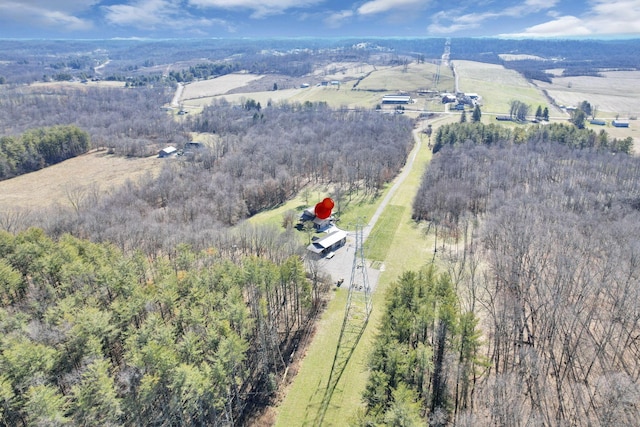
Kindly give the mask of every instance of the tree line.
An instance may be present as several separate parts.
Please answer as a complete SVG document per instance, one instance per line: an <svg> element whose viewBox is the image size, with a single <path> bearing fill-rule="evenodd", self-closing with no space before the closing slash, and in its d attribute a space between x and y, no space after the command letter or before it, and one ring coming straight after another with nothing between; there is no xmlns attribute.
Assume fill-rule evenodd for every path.
<svg viewBox="0 0 640 427"><path fill-rule="evenodd" d="M633 146L633 138L629 137L623 139L611 138L604 129L599 132L581 127L558 123L552 123L544 125L532 125L524 127L509 128L495 124L474 123L458 123L445 125L439 128L435 135L433 145L433 152L437 154L444 146L455 146L467 143L490 145L502 143L514 143L518 144L527 142L546 143L559 143L578 148L588 148L629 154Z"/></svg>
<svg viewBox="0 0 640 427"><path fill-rule="evenodd" d="M161 106L171 101L173 92L170 88L160 87L142 87L133 89L94 87L71 88L35 87L31 88L15 87L0 88L0 127L4 136L14 138L30 129L72 125L81 129L90 135L92 147L105 149L114 154L126 156L146 156L157 153L158 148L170 143L178 145L188 141L188 137L180 128L180 124L168 117L166 112L161 110Z"/></svg>
<svg viewBox="0 0 640 427"><path fill-rule="evenodd" d="M0 138L0 180L10 178L22 174L34 171L63 161L67 159L87 152L91 145L89 134L74 126L61 126L46 128L32 129L27 131L18 137L5 136Z"/></svg>
<svg viewBox="0 0 640 427"><path fill-rule="evenodd" d="M246 256L233 262L212 248L195 252L186 245L177 247L175 257L151 259L139 253L126 257L111 244L98 244L66 235L54 242L39 229L33 228L15 235L0 231L0 424L8 426L47 425L159 426L242 425L250 410L269 401L318 307L325 289L320 282L307 279L302 261L295 255L276 264L264 258Z"/></svg>
<svg viewBox="0 0 640 427"><path fill-rule="evenodd" d="M637 304L640 288L637 235L640 222L640 201L637 190L640 179L639 160L624 153L592 148L581 149L574 143L531 140L523 143L502 142L490 145L469 143L443 147L433 159L426 172L414 204L414 218L429 221L427 231L437 237L433 253L457 290L459 311L472 313L479 322L481 363L474 370L467 408L461 411L456 391L466 386L456 377L446 395L446 419L459 425L635 425L640 414L640 342L640 312ZM418 413L424 419L433 412L427 401L417 399L408 399L420 403ZM447 358L450 372L460 372L456 357ZM386 410L394 406L393 394ZM435 376L435 366L428 372Z"/></svg>

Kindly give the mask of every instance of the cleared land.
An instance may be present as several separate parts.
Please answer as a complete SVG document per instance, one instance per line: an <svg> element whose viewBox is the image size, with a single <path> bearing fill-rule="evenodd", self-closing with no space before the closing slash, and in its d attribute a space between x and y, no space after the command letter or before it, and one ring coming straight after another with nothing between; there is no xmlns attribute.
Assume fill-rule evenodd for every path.
<svg viewBox="0 0 640 427"><path fill-rule="evenodd" d="M598 117L607 118L615 118L617 114L622 118L637 117L640 113L640 71L613 71L611 72L602 72L603 77L578 76L574 77L554 77L551 84L537 81L536 84L539 88L547 91L558 105L575 106L586 99L591 105L597 106L599 112Z"/></svg>
<svg viewBox="0 0 640 427"><path fill-rule="evenodd" d="M245 73L234 73L211 79L186 84L180 100L186 101L199 98L211 97L224 94L230 91L247 85L252 81L260 79L265 76Z"/></svg>
<svg viewBox="0 0 640 427"><path fill-rule="evenodd" d="M102 193L121 186L128 180L134 180L148 173L156 174L165 160L156 157L140 158L126 158L108 155L104 152L92 152L37 171L0 182L0 210L9 208L14 209L31 209L44 208L57 204L71 206L70 197L79 192L97 189Z"/></svg>
<svg viewBox="0 0 640 427"><path fill-rule="evenodd" d="M548 102L540 90L515 71L507 69L499 65L469 61L455 60L454 65L459 78L459 90L463 92L478 93L482 98L482 113L508 114L510 109L510 101L518 100L531 106L534 112L538 105L545 106Z"/></svg>
<svg viewBox="0 0 640 427"><path fill-rule="evenodd" d="M393 92L402 91L411 92L422 89L434 89L434 76L437 72L437 65L429 63L417 64L409 64L406 68L402 66L391 67L372 72L366 77L361 80L357 87L359 90L383 91ZM446 67L441 67L438 89L442 91L452 91L454 88L454 83L451 71Z"/></svg>
<svg viewBox="0 0 640 427"><path fill-rule="evenodd" d="M374 67L369 65L352 63L334 63L319 69L310 77L328 82L336 80L340 85L313 85L307 88L282 89L274 91L261 91L239 92L238 89L252 81L247 75L240 74L236 76L245 76L244 84L233 87L229 86L225 92L213 93L215 89L207 89L207 85L193 84L186 86L182 99L186 107L201 108L209 104L215 99L224 99L232 103L239 103L247 99L253 99L265 106L270 102L325 102L333 108L372 108L381 103L382 97L386 94L406 91L415 93L419 89L434 89L434 76L438 70L436 65L429 63L408 65L406 71L403 66L389 67ZM454 87L453 74L449 68L441 66L437 89L444 91L452 91ZM427 109L431 111L440 107L432 108L425 106L425 100L419 96L418 103L408 108ZM214 82L219 79L214 79L202 83ZM264 76L255 76L256 80ZM240 80L231 80L237 84Z"/></svg>
<svg viewBox="0 0 640 427"><path fill-rule="evenodd" d="M416 270L427 264L433 258L433 236L424 236L424 230L411 219L411 205L422 175L431 157L425 134L419 134L423 146L417 154L412 168L389 202L379 221L384 223L392 217L396 225L395 233L384 242L388 250L373 298L373 309L367 326L333 394L323 424L327 426L344 426L354 419L356 412L362 405L362 396L368 377L366 362L381 321L387 289L404 270ZM332 299L317 328L314 339L307 351L307 355L300 363L298 374L287 390L285 398L277 409L276 426L313 425L329 375L343 320L347 289L335 288L336 297ZM457 120L452 114L430 121L435 131L442 124ZM370 236L373 245L377 245L375 231ZM381 248L375 248L373 253L382 253ZM384 198L384 193L378 200Z"/></svg>

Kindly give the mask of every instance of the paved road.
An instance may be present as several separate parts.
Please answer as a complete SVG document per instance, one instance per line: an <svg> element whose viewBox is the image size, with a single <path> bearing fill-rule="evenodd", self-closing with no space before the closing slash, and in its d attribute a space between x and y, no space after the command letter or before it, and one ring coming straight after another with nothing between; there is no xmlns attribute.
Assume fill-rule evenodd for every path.
<svg viewBox="0 0 640 427"><path fill-rule="evenodd" d="M335 252L335 256L331 259L324 258L319 260L319 265L322 271L330 275L335 284L340 280L344 279L344 286L348 286L351 276L355 252L355 231L348 231L347 244L343 247ZM376 210L368 224L363 229L363 241L367 241L366 240L391 199L395 194L397 190L404 182L413 167L415 159L419 151L422 147L422 140L419 133L423 130L421 125L413 131L415 143L413 150L410 154L407 162L401 172L396 178L392 186ZM384 269L384 264L380 265L379 268L373 268L368 262L366 266L368 280L371 291L375 291L380 274Z"/></svg>

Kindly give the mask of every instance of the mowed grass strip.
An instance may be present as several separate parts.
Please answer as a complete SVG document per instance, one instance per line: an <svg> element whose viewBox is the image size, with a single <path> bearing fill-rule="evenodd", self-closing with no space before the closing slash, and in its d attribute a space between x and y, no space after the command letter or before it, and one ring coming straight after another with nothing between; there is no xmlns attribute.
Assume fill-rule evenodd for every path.
<svg viewBox="0 0 640 427"><path fill-rule="evenodd" d="M390 244L393 240L400 223L400 219L406 209L404 206L388 205L376 223L373 229L369 235L364 245L365 257L372 261L378 261L382 262L386 259L390 249Z"/></svg>
<svg viewBox="0 0 640 427"><path fill-rule="evenodd" d="M295 359L301 359L296 377L286 390L286 397L278 409L278 415L275 426L310 426L314 424L318 415L330 375L332 363L336 351L347 300L348 290L344 288L334 288L334 296L328 305L316 327L314 335L311 337L312 341L305 354L297 354Z"/></svg>

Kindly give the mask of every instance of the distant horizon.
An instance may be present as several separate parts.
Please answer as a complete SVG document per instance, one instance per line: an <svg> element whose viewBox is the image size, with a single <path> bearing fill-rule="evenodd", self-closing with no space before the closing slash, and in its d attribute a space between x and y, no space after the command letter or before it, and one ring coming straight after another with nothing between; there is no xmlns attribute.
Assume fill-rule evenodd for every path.
<svg viewBox="0 0 640 427"><path fill-rule="evenodd" d="M203 40L309 40L313 39L326 40L372 39L388 40L391 39L403 40L426 39L488 39L505 40L550 41L627 41L640 40L640 34L627 36L623 35L616 35L596 37L584 37L578 36L568 37L549 37L545 38L531 37L482 36L365 36L353 36L349 35L341 36L213 36L191 37L140 37L136 36L128 37L79 38L67 38L61 37L57 38L43 37L0 37L1 41L72 41L77 42L86 41L90 42L101 41L184 41L192 40L194 41Z"/></svg>

